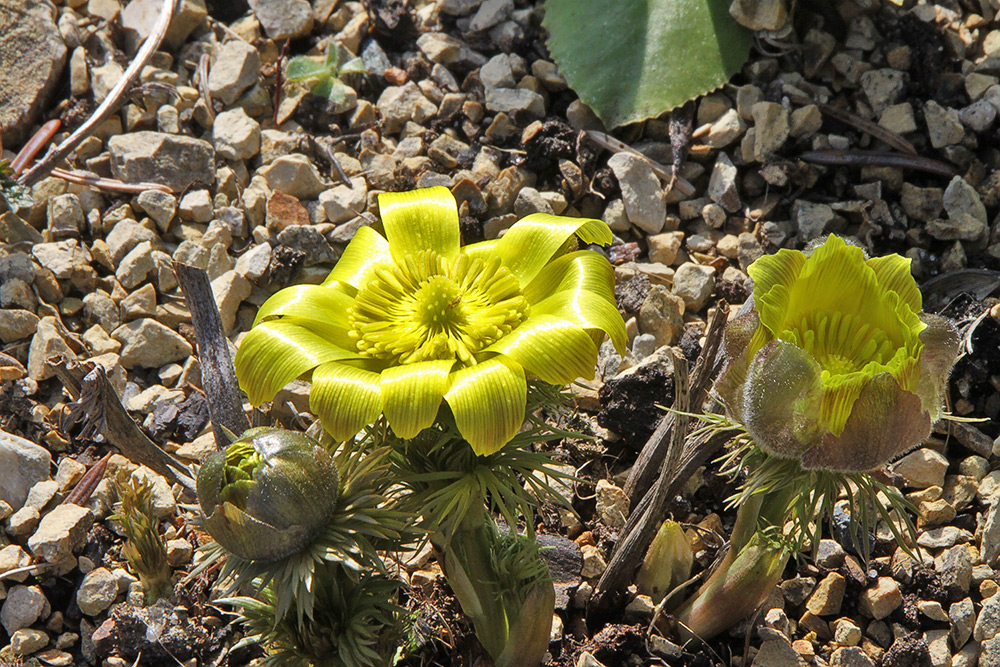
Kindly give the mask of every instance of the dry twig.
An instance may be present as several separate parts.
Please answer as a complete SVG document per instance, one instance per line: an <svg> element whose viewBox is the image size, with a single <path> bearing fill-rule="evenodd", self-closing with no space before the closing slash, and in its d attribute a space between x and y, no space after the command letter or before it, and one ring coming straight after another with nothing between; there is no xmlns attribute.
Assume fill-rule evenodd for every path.
<svg viewBox="0 0 1000 667"><path fill-rule="evenodd" d="M114 113L125 98L129 89L139 77L141 72L163 40L172 17L176 10L180 0L163 0L163 6L151 32L122 77L90 117L53 151L47 155L27 172L18 179L21 184L29 186L39 181L47 175L81 143L94 132L99 125L109 116Z"/></svg>

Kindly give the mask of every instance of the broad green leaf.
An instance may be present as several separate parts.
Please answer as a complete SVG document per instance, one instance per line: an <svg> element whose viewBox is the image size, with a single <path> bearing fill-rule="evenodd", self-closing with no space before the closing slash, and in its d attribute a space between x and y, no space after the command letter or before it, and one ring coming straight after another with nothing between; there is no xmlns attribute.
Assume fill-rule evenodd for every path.
<svg viewBox="0 0 1000 667"><path fill-rule="evenodd" d="M656 117L725 83L745 63L751 43L751 32L738 25L728 12L731 0L615 0L546 0L543 25L549 32L547 43L550 53L569 84L586 104L611 128Z"/></svg>
<svg viewBox="0 0 1000 667"><path fill-rule="evenodd" d="M392 257L397 264L402 264L405 256L424 250L431 250L444 257L454 257L460 250L460 226L456 201L451 192L441 185L429 188L406 192L384 193L378 196L380 214Z"/></svg>
<svg viewBox="0 0 1000 667"><path fill-rule="evenodd" d="M311 92L315 95L326 98L329 102L335 105L342 103L346 98L346 87L337 79L332 77L319 80L317 84L312 88Z"/></svg>
<svg viewBox="0 0 1000 667"><path fill-rule="evenodd" d="M366 425L374 421L383 409L379 374L336 362L328 362L317 367L312 373L312 387L309 394L310 408L320 419L325 429L338 441L343 441L353 436Z"/></svg>
<svg viewBox="0 0 1000 667"><path fill-rule="evenodd" d="M506 336L502 338L484 351L502 353L545 382L556 385L567 384L580 377L593 379L597 354L597 347L591 338L582 328L568 321L549 315L539 315L531 317Z"/></svg>
<svg viewBox="0 0 1000 667"><path fill-rule="evenodd" d="M355 58L350 60L339 69L339 73L342 75L347 74L362 74L367 73L367 69L364 64L362 58Z"/></svg>
<svg viewBox="0 0 1000 667"><path fill-rule="evenodd" d="M338 49L336 43L330 43L327 48L327 51L325 59L325 65L331 74L338 72L339 56Z"/></svg>
<svg viewBox="0 0 1000 667"><path fill-rule="evenodd" d="M286 69L286 80L294 82L300 82L309 79L332 76L328 68L323 64L307 56L298 56L289 60Z"/></svg>
<svg viewBox="0 0 1000 667"><path fill-rule="evenodd" d="M448 388L450 370L455 363L452 359L445 361L427 361L389 367L382 371L380 382L383 400L383 412L393 431L400 438L412 438L433 423L439 410L442 398Z"/></svg>
<svg viewBox="0 0 1000 667"><path fill-rule="evenodd" d="M484 456L494 453L516 435L524 421L526 394L526 384L523 369L517 364L500 357L495 357L476 365L453 372L451 386L445 395L453 414L459 431L478 455Z"/></svg>
<svg viewBox="0 0 1000 667"><path fill-rule="evenodd" d="M516 222L496 243L495 251L503 263L518 279L522 286L527 286L539 273L542 269L575 235L584 243L596 243L608 245L612 242L612 234L607 224L600 220L559 216L535 212Z"/></svg>
<svg viewBox="0 0 1000 667"><path fill-rule="evenodd" d="M276 393L289 382L323 362L341 359L357 358L358 354L335 345L319 335L293 322L279 320L263 322L252 328L243 339L235 357L236 373L242 389L247 393L251 403L257 405L273 398Z"/></svg>

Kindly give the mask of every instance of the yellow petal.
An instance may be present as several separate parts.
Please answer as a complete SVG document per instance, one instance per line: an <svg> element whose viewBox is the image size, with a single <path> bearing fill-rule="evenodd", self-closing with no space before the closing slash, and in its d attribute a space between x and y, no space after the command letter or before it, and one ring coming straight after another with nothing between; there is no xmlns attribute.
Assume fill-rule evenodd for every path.
<svg viewBox="0 0 1000 667"><path fill-rule="evenodd" d="M536 213L525 217L513 225L497 242L496 251L506 267L514 273L522 286L528 285L565 244L575 235L584 243L609 244L613 241L608 225L601 220L557 216L549 214Z"/></svg>
<svg viewBox="0 0 1000 667"><path fill-rule="evenodd" d="M783 330L783 320L786 309L790 286L796 281L806 261L805 255L799 251L780 249L776 254L759 258L748 267L747 272L754 281L754 299L762 325L776 335Z"/></svg>
<svg viewBox="0 0 1000 667"><path fill-rule="evenodd" d="M884 289L896 292L907 306L914 312L920 312L922 308L922 296L911 273L911 259L897 254L893 254L880 257L872 258L867 260L867 265L874 270L879 284Z"/></svg>
<svg viewBox="0 0 1000 667"><path fill-rule="evenodd" d="M365 426L373 422L382 411L382 401L380 385L380 374L336 362L327 362L315 368L312 375L312 387L309 395L311 411L319 417L326 431L338 441L346 440L356 434Z"/></svg>
<svg viewBox="0 0 1000 667"><path fill-rule="evenodd" d="M557 292L564 291L588 291L596 294L615 304L614 287L614 270L606 258L596 251L582 250L562 256L546 265L523 291L524 297L532 304Z"/></svg>
<svg viewBox="0 0 1000 667"><path fill-rule="evenodd" d="M315 285L295 285L280 290L267 299L260 308L255 318L254 325L270 317L284 316L299 317L338 324L345 328L349 327L348 314L353 304L353 298L347 294L339 283L332 283L328 288Z"/></svg>
<svg viewBox="0 0 1000 667"><path fill-rule="evenodd" d="M324 281L322 286L329 286L339 284L347 285L357 290L362 288L367 282L374 268L381 264L390 264L392 259L389 249L389 243L377 232L368 226L364 226L359 228L332 270Z"/></svg>
<svg viewBox="0 0 1000 667"><path fill-rule="evenodd" d="M531 315L551 315L568 321L587 330L602 331L608 335L619 354L624 354L627 344L627 335L624 322L615 305L598 295L588 292L579 292L563 291L546 298L531 306Z"/></svg>
<svg viewBox="0 0 1000 667"><path fill-rule="evenodd" d="M412 438L434 423L443 397L448 388L449 374L455 362L451 360L446 361L427 361L389 367L382 371L380 384L383 400L383 412L395 435L401 438Z"/></svg>
<svg viewBox="0 0 1000 667"><path fill-rule="evenodd" d="M474 366L457 370L452 374L451 385L445 396L454 416L458 429L479 456L493 454L516 435L524 421L526 393L526 383L523 368L503 357L495 357Z"/></svg>
<svg viewBox="0 0 1000 667"><path fill-rule="evenodd" d="M255 405L272 399L277 392L289 382L326 361L358 358L357 353L335 345L317 334L291 321L280 320L264 322L256 326L243 338L235 358L235 368L242 389L247 393L251 403Z"/></svg>
<svg viewBox="0 0 1000 667"><path fill-rule="evenodd" d="M582 328L568 321L549 315L538 315L529 318L509 334L487 348L484 352L497 352L505 355L545 382L556 385L567 384L580 377L592 380L595 369L598 349L592 339Z"/></svg>
<svg viewBox="0 0 1000 667"><path fill-rule="evenodd" d="M401 263L406 255L430 249L442 256L450 258L458 254L461 240L457 205L451 192L442 185L408 192L384 193L378 196L380 214L391 254L396 263Z"/></svg>

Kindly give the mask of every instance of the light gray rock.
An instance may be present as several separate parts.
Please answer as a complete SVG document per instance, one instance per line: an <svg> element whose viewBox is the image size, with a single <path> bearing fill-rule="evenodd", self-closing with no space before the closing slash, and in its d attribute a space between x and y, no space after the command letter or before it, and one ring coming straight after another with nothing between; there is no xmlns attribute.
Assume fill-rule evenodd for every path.
<svg viewBox="0 0 1000 667"><path fill-rule="evenodd" d="M261 65L259 53L253 46L239 39L233 39L224 43L217 52L208 77L208 90L212 97L221 101L227 106L232 105L241 94L257 82Z"/></svg>
<svg viewBox="0 0 1000 667"><path fill-rule="evenodd" d="M123 325L114 330L110 336L122 344L120 359L122 366L127 369L139 367L150 368L158 368L169 363L184 360L192 354L192 347L183 337L164 325L150 318L143 318Z"/></svg>
<svg viewBox="0 0 1000 667"><path fill-rule="evenodd" d="M135 246L122 260L116 269L115 276L124 289L128 290L133 289L147 279L147 276L155 270L156 265L152 254L153 250L152 245L149 241L143 241Z"/></svg>
<svg viewBox="0 0 1000 667"><path fill-rule="evenodd" d="M93 513L88 509L72 504L60 504L45 515L34 533L28 540L28 546L33 555L47 562L54 563L62 561L72 556L74 552L83 546L88 531L94 520Z"/></svg>
<svg viewBox="0 0 1000 667"><path fill-rule="evenodd" d="M55 375L55 367L49 364L49 360L61 358L67 361L74 361L78 359L61 334L54 316L46 316L39 321L29 349L27 370L29 377L35 380L45 380Z"/></svg>
<svg viewBox="0 0 1000 667"><path fill-rule="evenodd" d="M86 295L83 300L85 321L89 324L98 324L106 333L112 331L121 324L120 312L117 304L105 294L100 292L93 292Z"/></svg>
<svg viewBox="0 0 1000 667"><path fill-rule="evenodd" d="M30 489L29 494L25 502L25 507L33 507L41 513L45 508L55 497L59 490L59 484L53 480L42 480L37 483Z"/></svg>
<svg viewBox="0 0 1000 667"><path fill-rule="evenodd" d="M669 232L666 233L650 235L647 240L648 246L648 253L650 261L665 264L663 265L670 266L674 263L681 248L683 235L679 233Z"/></svg>
<svg viewBox="0 0 1000 667"><path fill-rule="evenodd" d="M915 488L927 488L933 486L943 486L945 474L948 467L948 459L935 450L927 448L921 448L906 455L893 466L893 471L903 477L906 481L908 486Z"/></svg>
<svg viewBox="0 0 1000 667"><path fill-rule="evenodd" d="M0 342L9 343L27 338L35 333L40 318L30 311L22 309L0 309Z"/></svg>
<svg viewBox="0 0 1000 667"><path fill-rule="evenodd" d="M713 267L687 262L676 269L673 284L673 292L684 301L686 309L691 312L698 312L704 307L715 288L715 271Z"/></svg>
<svg viewBox="0 0 1000 667"><path fill-rule="evenodd" d="M1000 634L1000 595L994 595L985 600L976 620L973 633L973 637L975 641L980 642L995 638Z"/></svg>
<svg viewBox="0 0 1000 667"><path fill-rule="evenodd" d="M0 549L0 575L4 574L31 564L31 558L29 554L22 549L20 545L12 544ZM4 578L8 580L23 583L29 575L28 571L20 574L14 574Z"/></svg>
<svg viewBox="0 0 1000 667"><path fill-rule="evenodd" d="M40 520L40 512L35 508L25 506L13 513L7 520L7 533L16 539L20 540L27 537L34 532L38 525Z"/></svg>
<svg viewBox="0 0 1000 667"><path fill-rule="evenodd" d="M436 114L438 108L424 96L422 91L412 80L401 86L389 86L380 94L376 107L382 118L384 128L387 133L395 133L402 129L409 120L421 124L425 122Z"/></svg>
<svg viewBox="0 0 1000 667"><path fill-rule="evenodd" d="M76 600L81 611L86 615L95 616L109 607L114 601L118 593L118 577L106 568L101 567L88 572L84 577L77 591Z"/></svg>
<svg viewBox="0 0 1000 667"><path fill-rule="evenodd" d="M664 285L653 285L642 304L639 313L639 328L642 333L654 335L657 346L676 344L683 332L683 315L685 311L685 303L682 298L672 293Z"/></svg>
<svg viewBox="0 0 1000 667"><path fill-rule="evenodd" d="M480 68L480 80L486 90L498 88L514 88L516 84L510 60L510 56L506 54L498 54L492 58Z"/></svg>
<svg viewBox="0 0 1000 667"><path fill-rule="evenodd" d="M758 161L764 161L783 145L790 134L789 113L781 104L770 102L758 102L752 106L751 111L754 123L754 135L753 158Z"/></svg>
<svg viewBox="0 0 1000 667"><path fill-rule="evenodd" d="M55 277L60 280L68 280L88 269L92 258L88 250L75 239L69 239L64 241L34 244L31 249L32 254L42 266L52 272Z"/></svg>
<svg viewBox="0 0 1000 667"><path fill-rule="evenodd" d="M832 208L827 204L811 202L799 199L793 203L792 212L793 219L798 229L798 236L803 243L822 237L828 225L837 217Z"/></svg>
<svg viewBox="0 0 1000 667"><path fill-rule="evenodd" d="M157 190L146 190L139 194L136 201L139 206L156 224L160 231L166 232L177 210L177 200L174 195Z"/></svg>
<svg viewBox="0 0 1000 667"><path fill-rule="evenodd" d="M889 68L868 70L862 74L860 80L863 89L875 114L880 116L886 108L899 102L905 90L906 84L906 75L901 71Z"/></svg>
<svg viewBox="0 0 1000 667"><path fill-rule="evenodd" d="M49 604L41 589L37 586L29 586L19 585L13 587L7 594L0 612L0 621L9 635L22 628L29 627L39 619Z"/></svg>
<svg viewBox="0 0 1000 667"><path fill-rule="evenodd" d="M976 189L960 176L955 176L949 183L943 194L943 204L950 224L945 227L939 227L937 234L928 225L928 231L931 235L943 240L974 240L981 237L986 233L988 225L987 212Z"/></svg>
<svg viewBox="0 0 1000 667"><path fill-rule="evenodd" d="M729 109L713 122L705 140L706 144L714 148L723 148L730 145L742 136L746 129L746 123L741 117L736 109Z"/></svg>
<svg viewBox="0 0 1000 667"><path fill-rule="evenodd" d="M55 22L56 10L49 2L24 2L20 0L1 0L0 5L0 33L3 37L3 47L0 51L0 91L3 91L0 106L0 139L6 145L17 146L28 138L41 112L49 102L49 98L59 84L67 56L67 49Z"/></svg>
<svg viewBox="0 0 1000 667"><path fill-rule="evenodd" d="M234 327L238 308L250 294L252 290L252 285L246 277L231 269L211 282L211 287L219 308L223 329L228 332Z"/></svg>
<svg viewBox="0 0 1000 667"><path fill-rule="evenodd" d="M630 222L649 234L656 234L662 231L666 218L666 204L662 187L658 178L646 160L626 152L618 152L608 160L608 164L619 183L626 214Z"/></svg>
<svg viewBox="0 0 1000 667"><path fill-rule="evenodd" d="M162 184L177 192L184 191L194 183L213 184L215 176L215 152L211 144L202 140L184 136L147 131L112 136L108 142L112 174L117 178L127 182L149 182Z"/></svg>
<svg viewBox="0 0 1000 667"><path fill-rule="evenodd" d="M41 650L49 643L49 637L44 631L28 628L23 628L16 631L11 635L10 642L10 647L14 654L21 656L26 656Z"/></svg>
<svg viewBox="0 0 1000 667"><path fill-rule="evenodd" d="M453 16L466 16L474 12L484 0L441 0L438 4L439 9L442 13Z"/></svg>
<svg viewBox="0 0 1000 667"><path fill-rule="evenodd" d="M234 269L236 273L251 281L256 281L263 277L267 271L270 263L272 249L269 243L265 242L258 245L254 245L246 252L237 259Z"/></svg>
<svg viewBox="0 0 1000 667"><path fill-rule="evenodd" d="M484 0L469 23L469 30L472 32L480 32L491 28L499 24L508 18L514 9L514 4L513 0Z"/></svg>
<svg viewBox="0 0 1000 667"><path fill-rule="evenodd" d="M129 49L133 51L137 49L139 44L150 34L162 10L162 3L157 0L133 0L121 11L120 20ZM189 35L206 23L207 12L204 0L181 0L177 9L174 13L164 39L164 43L171 51L183 45ZM92 0L91 5L95 4Z"/></svg>
<svg viewBox="0 0 1000 667"><path fill-rule="evenodd" d="M951 604L948 611L948 615L951 626L950 632L954 645L958 647L964 646L965 644L972 635L976 621L976 616L975 607L971 599L967 597L959 601Z"/></svg>
<svg viewBox="0 0 1000 667"><path fill-rule="evenodd" d="M214 214L214 208L210 193L206 190L194 190L184 195L180 202L179 210L182 218L198 223L206 223L210 221Z"/></svg>
<svg viewBox="0 0 1000 667"><path fill-rule="evenodd" d="M831 656L830 663L830 667L875 667L874 663L861 647L852 646L837 648Z"/></svg>
<svg viewBox="0 0 1000 667"><path fill-rule="evenodd" d="M277 237L279 244L298 250L306 254L303 266L314 266L320 264L329 264L335 262L339 256L335 250L315 227L307 225L293 225L280 232Z"/></svg>
<svg viewBox="0 0 1000 667"><path fill-rule="evenodd" d="M276 190L300 199L309 200L315 199L326 188L315 166L306 156L299 154L293 154L277 158L269 164L258 170L257 174L263 178L271 190Z"/></svg>
<svg viewBox="0 0 1000 667"><path fill-rule="evenodd" d="M48 202L47 210L48 230L51 238L56 239L79 236L85 225L85 220L79 197L75 194L68 193L52 197Z"/></svg>
<svg viewBox="0 0 1000 667"><path fill-rule="evenodd" d="M248 116L242 108L236 108L219 114L216 118L213 127L213 139L217 154L226 159L235 161L248 159L260 152L261 142L261 132L259 123Z"/></svg>
<svg viewBox="0 0 1000 667"><path fill-rule="evenodd" d="M348 221L365 211L367 203L367 196L368 190L364 177L353 177L351 181L351 187L341 184L320 193L318 200L326 215L327 221L338 224Z"/></svg>
<svg viewBox="0 0 1000 667"><path fill-rule="evenodd" d="M249 0L250 6L270 39L281 40L307 35L313 27L313 19L312 8L308 0Z"/></svg>
<svg viewBox="0 0 1000 667"><path fill-rule="evenodd" d="M620 528L624 525L629 513L629 499L622 489L607 480L598 480L595 493L596 510L603 523L612 528Z"/></svg>
<svg viewBox="0 0 1000 667"><path fill-rule="evenodd" d="M489 111L511 114L520 112L531 118L542 118L545 114L545 106L544 97L532 90L521 88L495 88L486 90L486 106Z"/></svg>
<svg viewBox="0 0 1000 667"><path fill-rule="evenodd" d="M738 171L727 154L721 151L716 160L710 179L708 189L708 194L710 199L724 208L728 212L733 213L741 209L741 201L736 182Z"/></svg>
<svg viewBox="0 0 1000 667"><path fill-rule="evenodd" d="M158 239L155 233L131 219L124 219L117 222L107 235L106 242L113 262L118 265L130 251L142 242L152 242Z"/></svg>
<svg viewBox="0 0 1000 667"><path fill-rule="evenodd" d="M957 110L943 107L934 100L928 100L924 106L924 117L926 122L931 143L934 148L940 148L961 142L965 135L965 131L958 114Z"/></svg>
<svg viewBox="0 0 1000 667"><path fill-rule="evenodd" d="M750 667L799 667L798 656L786 638L778 638L764 641L761 646Z"/></svg>
<svg viewBox="0 0 1000 667"><path fill-rule="evenodd" d="M987 100L981 99L962 109L958 113L960 121L975 132L984 132L992 125L997 115L997 109Z"/></svg>

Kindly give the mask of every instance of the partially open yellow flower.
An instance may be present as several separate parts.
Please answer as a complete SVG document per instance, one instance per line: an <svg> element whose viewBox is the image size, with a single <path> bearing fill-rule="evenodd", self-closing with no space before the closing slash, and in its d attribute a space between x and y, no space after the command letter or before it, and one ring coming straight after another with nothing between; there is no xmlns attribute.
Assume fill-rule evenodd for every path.
<svg viewBox="0 0 1000 667"><path fill-rule="evenodd" d="M253 329L245 336L235 359L240 383L254 405L270 399L290 381L311 371L310 406L334 438L346 440L383 413L397 437L411 438L434 422L443 398L448 403L458 428L479 455L493 453L514 436L524 421L526 386L525 371L550 384L565 384L579 377L593 377L599 343L607 333L620 353L626 344L625 326L615 305L612 267L600 253L576 249L577 242L610 244L611 232L602 221L533 213L516 223L502 238L461 247L457 205L448 188L438 187L402 193L388 193L378 196L385 237L369 227L360 228L323 284L294 286L276 293L260 308Z"/></svg>
<svg viewBox="0 0 1000 667"><path fill-rule="evenodd" d="M803 252L784 249L756 261L747 269L754 281L753 309L729 323L725 344L728 363L716 386L732 417L742 424L758 445L775 456L799 459L804 467L849 472L872 470L922 442L941 413L946 382L957 352L958 336L948 320L921 312L922 298L909 270L910 260L897 255L866 259L864 251L832 235L808 257Z"/></svg>

